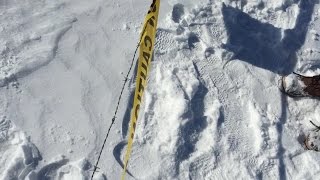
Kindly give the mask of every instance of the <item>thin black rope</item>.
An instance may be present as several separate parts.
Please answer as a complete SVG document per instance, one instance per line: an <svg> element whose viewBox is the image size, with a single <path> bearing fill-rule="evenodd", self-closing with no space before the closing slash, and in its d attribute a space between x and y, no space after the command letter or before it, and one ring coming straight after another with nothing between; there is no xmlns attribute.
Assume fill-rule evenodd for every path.
<svg viewBox="0 0 320 180"><path fill-rule="evenodd" d="M134 55L131 62L130 67L125 77L123 85L119 96L117 104L112 121L110 125L106 135L102 146L96 163L95 163L93 172L91 178L91 180L93 179L95 173L98 168L98 164L100 160L101 156L111 129L115 121L116 117L120 104L121 99L123 94L124 89L133 66L135 59L136 54L139 47L141 43L143 35L144 34L147 27L147 25L146 24L144 28L138 44L137 45L135 50Z"/></svg>
<svg viewBox="0 0 320 180"><path fill-rule="evenodd" d="M316 125L313 121L310 120L310 123L317 128L316 131L318 132L320 130L320 126Z"/></svg>

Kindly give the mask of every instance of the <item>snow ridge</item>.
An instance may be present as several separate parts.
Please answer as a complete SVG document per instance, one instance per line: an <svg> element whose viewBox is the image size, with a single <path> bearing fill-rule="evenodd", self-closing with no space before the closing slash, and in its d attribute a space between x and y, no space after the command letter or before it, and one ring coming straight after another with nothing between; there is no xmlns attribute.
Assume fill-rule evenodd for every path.
<svg viewBox="0 0 320 180"><path fill-rule="evenodd" d="M0 86L4 86L17 77L23 77L49 63L55 56L58 46L59 41L64 34L68 31L76 20L74 17L64 17L59 15L63 10L66 4L62 3L51 3L47 4L43 3L30 3L26 2L20 4L10 3L0 7L2 12L4 13L0 20L4 23L1 30L0 41L1 39L0 51L1 57L3 60L0 66ZM48 19L53 19L48 23Z"/></svg>

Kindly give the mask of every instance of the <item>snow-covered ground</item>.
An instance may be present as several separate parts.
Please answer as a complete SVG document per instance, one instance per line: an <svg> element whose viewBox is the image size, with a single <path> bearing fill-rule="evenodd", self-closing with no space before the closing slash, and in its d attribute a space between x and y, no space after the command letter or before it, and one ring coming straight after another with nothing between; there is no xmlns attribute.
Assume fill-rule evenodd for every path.
<svg viewBox="0 0 320 180"><path fill-rule="evenodd" d="M286 75L294 71L308 75L320 74L320 22L320 5L316 0L170 0L161 3L154 58L135 136L131 158L129 162L127 179L317 179L320 172L320 158L317 152L304 150L302 141L304 135L313 128L309 121L320 124L320 100L307 98L292 99L279 92L278 81L281 75ZM112 0L108 1L64 0L53 1L19 0L1 0L0 5L0 179L27 179L31 180L50 179L89 179L113 115L124 77L129 67L139 36L145 14L151 2L141 0L137 1ZM132 72L130 82L126 87L117 118L101 158L95 179L119 179L122 169L121 165L125 151L135 80Z"/></svg>

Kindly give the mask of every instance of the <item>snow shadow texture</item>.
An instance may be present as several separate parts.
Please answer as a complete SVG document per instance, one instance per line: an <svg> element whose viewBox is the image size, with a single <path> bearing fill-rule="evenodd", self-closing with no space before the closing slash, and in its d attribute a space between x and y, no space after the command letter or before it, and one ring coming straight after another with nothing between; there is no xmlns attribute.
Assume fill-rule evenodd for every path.
<svg viewBox="0 0 320 180"><path fill-rule="evenodd" d="M251 17L238 9L223 4L222 11L225 25L228 35L228 39L227 43L223 45L223 48L234 53L233 59L238 59L249 63L255 66L283 75L289 74L293 71L297 61L296 54L297 50L299 50L305 41L308 25L311 19L316 1L312 0L301 0L299 4L300 11L296 21L295 28L283 30L267 23L263 23Z"/></svg>

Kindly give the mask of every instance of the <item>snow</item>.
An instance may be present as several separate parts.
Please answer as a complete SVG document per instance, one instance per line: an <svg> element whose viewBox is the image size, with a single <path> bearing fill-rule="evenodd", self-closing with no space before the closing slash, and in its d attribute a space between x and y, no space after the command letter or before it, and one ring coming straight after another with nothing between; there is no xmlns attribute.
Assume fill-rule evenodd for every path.
<svg viewBox="0 0 320 180"><path fill-rule="evenodd" d="M168 0L161 3L154 57L133 143L133 151L129 162L127 179L314 179L318 178L320 160L317 152L304 150L302 137L313 131L312 138L317 137L309 120L319 125L320 106L317 99L306 98L294 99L286 96L279 91L278 81L282 75L288 75L293 71L307 75L320 74L319 63L319 18L320 6L316 1L300 0L249 0L204 0L196 1ZM0 1L0 179L86 179L90 178L107 130L110 125L122 84L129 66L138 40L143 20L150 3L146 1L107 1L61 0L52 2L46 1L5 1ZM125 152L135 81L131 72L129 83L125 89L118 114L100 161L94 179L119 179L122 171L122 160Z"/></svg>
<svg viewBox="0 0 320 180"><path fill-rule="evenodd" d="M308 94L304 92L304 89L306 86L302 80L295 74L291 74L289 75L284 77L283 82L284 90L287 92L295 92L301 94L306 94L306 95Z"/></svg>

